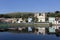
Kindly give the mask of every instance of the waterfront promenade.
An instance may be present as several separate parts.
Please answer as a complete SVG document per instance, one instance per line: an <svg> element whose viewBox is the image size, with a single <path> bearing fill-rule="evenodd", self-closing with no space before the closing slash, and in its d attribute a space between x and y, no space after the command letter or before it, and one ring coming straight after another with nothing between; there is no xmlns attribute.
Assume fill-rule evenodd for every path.
<svg viewBox="0 0 60 40"><path fill-rule="evenodd" d="M13 27L11 28L17 27L15 28L20 27L49 27L49 23L0 23L0 28L10 28Z"/></svg>

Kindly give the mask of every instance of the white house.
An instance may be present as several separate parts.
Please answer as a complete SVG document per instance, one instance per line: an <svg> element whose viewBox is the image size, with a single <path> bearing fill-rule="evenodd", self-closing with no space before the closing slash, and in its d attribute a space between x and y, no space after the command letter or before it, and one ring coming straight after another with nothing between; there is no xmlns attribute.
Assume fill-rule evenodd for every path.
<svg viewBox="0 0 60 40"><path fill-rule="evenodd" d="M55 17L49 17L48 20L50 23L55 24L56 20L55 22Z"/></svg>
<svg viewBox="0 0 60 40"><path fill-rule="evenodd" d="M15 23L26 23L25 18L24 20L21 18L17 18L17 22Z"/></svg>
<svg viewBox="0 0 60 40"><path fill-rule="evenodd" d="M18 18L17 21L17 23L19 23L23 22L22 18Z"/></svg>
<svg viewBox="0 0 60 40"><path fill-rule="evenodd" d="M60 24L60 18L58 18L57 23L58 24Z"/></svg>
<svg viewBox="0 0 60 40"><path fill-rule="evenodd" d="M33 16L38 18L38 22L45 22L45 13L37 13Z"/></svg>
<svg viewBox="0 0 60 40"><path fill-rule="evenodd" d="M28 18L28 22L32 22L32 18Z"/></svg>
<svg viewBox="0 0 60 40"><path fill-rule="evenodd" d="M60 24L60 17L56 22L55 18L56 19L55 17L49 17L48 19L50 23L54 24L58 23L56 24Z"/></svg>
<svg viewBox="0 0 60 40"><path fill-rule="evenodd" d="M51 29L50 32L52 30L53 32L53 29L60 29L60 17L56 22L55 17L50 17L48 18L50 23L55 24L49 29Z"/></svg>

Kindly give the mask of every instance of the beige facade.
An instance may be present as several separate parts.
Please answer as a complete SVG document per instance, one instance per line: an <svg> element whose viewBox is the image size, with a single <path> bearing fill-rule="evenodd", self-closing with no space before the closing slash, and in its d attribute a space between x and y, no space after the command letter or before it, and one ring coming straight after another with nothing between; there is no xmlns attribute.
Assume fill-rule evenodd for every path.
<svg viewBox="0 0 60 40"><path fill-rule="evenodd" d="M38 22L45 22L45 13L37 13L33 16L38 18Z"/></svg>
<svg viewBox="0 0 60 40"><path fill-rule="evenodd" d="M13 18L12 21L12 23L16 23L17 19L15 18Z"/></svg>
<svg viewBox="0 0 60 40"><path fill-rule="evenodd" d="M15 23L16 22L16 18L0 18L0 21L10 23Z"/></svg>
<svg viewBox="0 0 60 40"><path fill-rule="evenodd" d="M0 18L0 22L12 23L22 23L20 22L26 23L25 20L24 20L21 18Z"/></svg>
<svg viewBox="0 0 60 40"><path fill-rule="evenodd" d="M21 22L25 23L25 20L21 19L23 18L18 18L17 24L18 23L23 23Z"/></svg>
<svg viewBox="0 0 60 40"><path fill-rule="evenodd" d="M5 22L15 23L16 21L16 19L14 18L8 18L4 19L4 23Z"/></svg>
<svg viewBox="0 0 60 40"><path fill-rule="evenodd" d="M20 23L23 21L22 18L19 18L17 22Z"/></svg>

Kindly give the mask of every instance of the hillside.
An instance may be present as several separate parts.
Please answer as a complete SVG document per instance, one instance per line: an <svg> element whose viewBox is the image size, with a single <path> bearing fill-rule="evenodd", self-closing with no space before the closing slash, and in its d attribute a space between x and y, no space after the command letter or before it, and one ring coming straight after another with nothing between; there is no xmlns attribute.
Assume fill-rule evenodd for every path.
<svg viewBox="0 0 60 40"><path fill-rule="evenodd" d="M1 17L8 18L20 18L20 17L24 18L33 17L34 15L34 13L32 12L17 12L13 13L9 13L5 14L0 14L0 19ZM60 17L60 11L56 11L54 12L47 12L46 15L47 13L47 17Z"/></svg>
<svg viewBox="0 0 60 40"><path fill-rule="evenodd" d="M34 13L28 12L19 12L15 13L11 13L5 14L0 14L0 19L1 17L8 18L20 18L20 17L24 18L33 17L34 15Z"/></svg>

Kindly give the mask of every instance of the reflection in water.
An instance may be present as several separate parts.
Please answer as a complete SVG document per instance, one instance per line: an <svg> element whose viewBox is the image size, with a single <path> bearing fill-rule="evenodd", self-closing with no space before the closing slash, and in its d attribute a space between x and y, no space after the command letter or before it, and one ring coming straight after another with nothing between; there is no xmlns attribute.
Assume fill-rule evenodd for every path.
<svg viewBox="0 0 60 40"><path fill-rule="evenodd" d="M25 30L26 31L22 30L24 31L14 30L3 30L5 31L0 30L0 32L5 32L16 33L27 33L31 34L32 33L38 35L45 35L47 34L42 34L38 32L29 32ZM58 37L60 37L60 33L56 33L54 34ZM48 35L50 35L49 33Z"/></svg>
<svg viewBox="0 0 60 40"><path fill-rule="evenodd" d="M51 35L45 34L47 35L41 35L43 34L37 35L32 33L28 34L30 33L17 33L5 32L0 32L0 40L60 40L60 37L58 37L54 34L49 34Z"/></svg>
<svg viewBox="0 0 60 40"><path fill-rule="evenodd" d="M9 32L9 33L17 33L18 34L18 33L21 34L21 33L25 33L25 34L28 33L28 34L43 35L46 36L46 34L42 34L38 32L38 29L33 28L32 31L31 28L25 28L25 29L22 29L22 31L18 30L18 29L15 29L15 30L9 30L10 29L0 30L1 33L3 32L4 33L4 32ZM56 33L52 35L52 36L54 35L58 37L60 37L60 33ZM29 30L28 30L29 29ZM30 31L29 31L30 30Z"/></svg>
<svg viewBox="0 0 60 40"><path fill-rule="evenodd" d="M58 37L60 37L60 33L58 33L54 34Z"/></svg>

